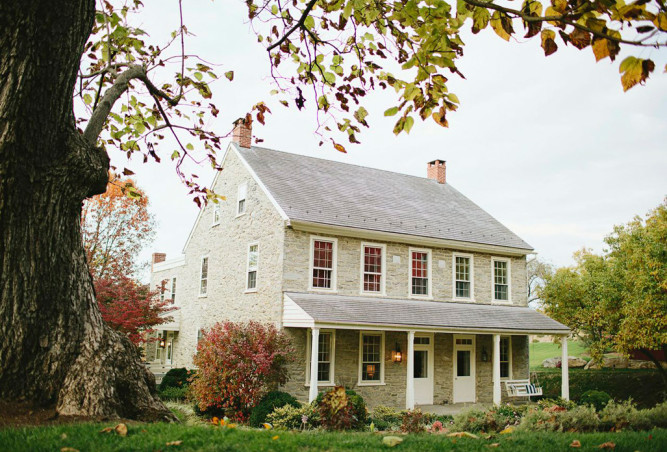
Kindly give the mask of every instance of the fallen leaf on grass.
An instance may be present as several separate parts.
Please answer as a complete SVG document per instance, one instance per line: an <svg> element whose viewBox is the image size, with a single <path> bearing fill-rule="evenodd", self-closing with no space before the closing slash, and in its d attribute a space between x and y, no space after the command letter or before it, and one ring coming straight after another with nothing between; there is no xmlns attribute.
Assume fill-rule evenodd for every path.
<svg viewBox="0 0 667 452"><path fill-rule="evenodd" d="M461 438L465 437L475 439L479 439L479 437L478 436L468 432L456 432L446 435L449 437L454 437Z"/></svg>
<svg viewBox="0 0 667 452"><path fill-rule="evenodd" d="M79 452L79 450L69 447L64 447L59 450L62 452Z"/></svg>
<svg viewBox="0 0 667 452"><path fill-rule="evenodd" d="M393 447L401 443L402 443L403 439L399 437L395 436L387 436L382 439L383 444L389 447Z"/></svg>
<svg viewBox="0 0 667 452"><path fill-rule="evenodd" d="M121 436L123 437L127 436L128 430L126 425L122 423L120 423L115 427L115 431Z"/></svg>
<svg viewBox="0 0 667 452"><path fill-rule="evenodd" d="M279 439L279 435L276 435L272 437L272 440L276 440Z"/></svg>
<svg viewBox="0 0 667 452"><path fill-rule="evenodd" d="M63 440L67 439L67 435L66 433L62 433L60 437Z"/></svg>
<svg viewBox="0 0 667 452"><path fill-rule="evenodd" d="M492 444L488 444L487 447L492 448L496 448L500 446L500 443L490 443Z"/></svg>
<svg viewBox="0 0 667 452"><path fill-rule="evenodd" d="M99 431L99 433L109 433L113 431L113 427L107 427Z"/></svg>
<svg viewBox="0 0 667 452"><path fill-rule="evenodd" d="M576 448L580 448L581 446L581 444L579 440L573 440L569 447Z"/></svg>
<svg viewBox="0 0 667 452"><path fill-rule="evenodd" d="M514 428L510 426L508 427L507 427L500 432L500 434L509 434L513 432L514 430Z"/></svg>
<svg viewBox="0 0 667 452"><path fill-rule="evenodd" d="M181 445L183 441L181 440L178 440L174 441L168 442L167 441L166 446L177 446Z"/></svg>
<svg viewBox="0 0 667 452"><path fill-rule="evenodd" d="M272 429L272 425L269 423L264 423L262 424L263 428L268 429L266 430Z"/></svg>
<svg viewBox="0 0 667 452"><path fill-rule="evenodd" d="M611 442L606 442L598 446L597 447L597 448L602 449L615 449L615 443Z"/></svg>

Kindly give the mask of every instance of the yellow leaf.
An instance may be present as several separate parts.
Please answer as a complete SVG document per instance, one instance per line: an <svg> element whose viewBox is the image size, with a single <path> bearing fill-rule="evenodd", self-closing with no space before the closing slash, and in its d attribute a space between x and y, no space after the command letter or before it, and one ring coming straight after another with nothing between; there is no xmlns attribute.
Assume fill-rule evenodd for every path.
<svg viewBox="0 0 667 452"><path fill-rule="evenodd" d="M628 90L637 84L645 82L649 75L654 70L655 64L650 60L643 60L631 56L624 59L619 68L619 71L623 74L621 80L624 91Z"/></svg>
<svg viewBox="0 0 667 452"><path fill-rule="evenodd" d="M597 62L604 58L610 56L609 47L608 45L609 41L603 38L604 39L594 39L592 46L593 52Z"/></svg>
<svg viewBox="0 0 667 452"><path fill-rule="evenodd" d="M509 434L514 432L514 428L510 426L508 427L507 427L499 433L502 434Z"/></svg>
<svg viewBox="0 0 667 452"><path fill-rule="evenodd" d="M403 439L399 437L395 436L385 436L387 437L383 437L382 443L387 446L390 447L394 447L399 444L402 443Z"/></svg>
<svg viewBox="0 0 667 452"><path fill-rule="evenodd" d="M115 430L118 434L119 435L124 437L127 436L128 431L127 426L123 423L119 423L115 428Z"/></svg>
<svg viewBox="0 0 667 452"><path fill-rule="evenodd" d="M60 449L60 452L79 452L79 450L74 448L68 447L64 447Z"/></svg>
<svg viewBox="0 0 667 452"><path fill-rule="evenodd" d="M598 446L597 447L597 448L602 449L614 449L615 447L615 443L611 442L606 442Z"/></svg>
<svg viewBox="0 0 667 452"><path fill-rule="evenodd" d="M479 439L479 437L478 436L468 432L453 432L455 433L450 433L446 436L450 437L463 438L465 437L473 439Z"/></svg>
<svg viewBox="0 0 667 452"><path fill-rule="evenodd" d="M62 433L60 437L63 440L67 439L67 435L66 433Z"/></svg>
<svg viewBox="0 0 667 452"><path fill-rule="evenodd" d="M564 13L566 11L568 4L567 0L552 0L552 4L554 9L559 12Z"/></svg>
<svg viewBox="0 0 667 452"><path fill-rule="evenodd" d="M276 435L272 437L272 440L277 440L279 439L279 435Z"/></svg>
<svg viewBox="0 0 667 452"><path fill-rule="evenodd" d="M580 448L581 446L581 444L579 440L573 440L571 444L570 443L570 447L575 448Z"/></svg>
<svg viewBox="0 0 667 452"><path fill-rule="evenodd" d="M512 22L507 14L499 11L495 11L492 16L490 22L492 27L498 36L507 41L508 41L512 33L513 33Z"/></svg>
<svg viewBox="0 0 667 452"><path fill-rule="evenodd" d="M337 143L334 143L334 148L338 151L344 153L346 153L346 151L345 147Z"/></svg>
<svg viewBox="0 0 667 452"><path fill-rule="evenodd" d="M496 448L500 446L500 443L490 443L492 444L488 444L487 447L492 448Z"/></svg>
<svg viewBox="0 0 667 452"><path fill-rule="evenodd" d="M661 12L656 15L656 16L653 21L653 22L657 28L663 31L667 31L667 12Z"/></svg>
<svg viewBox="0 0 667 452"><path fill-rule="evenodd" d="M545 53L545 56L548 56L552 54L557 51L558 46L555 42L555 31L547 29L543 29L541 32L541 45Z"/></svg>
<svg viewBox="0 0 667 452"><path fill-rule="evenodd" d="M545 11L545 16L548 17L553 17L562 16L562 13L552 7L548 7ZM562 22L553 20L549 20L548 23L554 26L561 26L562 29Z"/></svg>
<svg viewBox="0 0 667 452"><path fill-rule="evenodd" d="M174 441L168 442L164 445L169 446L177 446L181 445L183 441L181 440L178 440Z"/></svg>
<svg viewBox="0 0 667 452"><path fill-rule="evenodd" d="M262 425L265 429L270 430L268 429L272 429L272 425L269 423L263 423Z"/></svg>
<svg viewBox="0 0 667 452"><path fill-rule="evenodd" d="M111 427L107 427L103 429L98 433L109 433L113 431L113 428Z"/></svg>
<svg viewBox="0 0 667 452"><path fill-rule="evenodd" d="M211 422L215 425L217 425L219 422L220 421L219 418L215 417L213 417Z"/></svg>

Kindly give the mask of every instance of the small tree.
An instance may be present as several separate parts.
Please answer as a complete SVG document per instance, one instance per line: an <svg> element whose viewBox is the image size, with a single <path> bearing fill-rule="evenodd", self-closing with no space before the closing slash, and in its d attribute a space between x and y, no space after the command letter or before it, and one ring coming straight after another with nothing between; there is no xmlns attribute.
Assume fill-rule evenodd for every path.
<svg viewBox="0 0 667 452"><path fill-rule="evenodd" d="M192 393L200 410L205 411L209 409L224 410L231 418L242 422L247 420L251 411L266 393L278 385L286 382L288 377L286 365L292 358L293 350L288 337L274 326L252 321L248 323L237 323L231 322L217 323L209 330L204 332L193 361L198 371L191 385Z"/></svg>

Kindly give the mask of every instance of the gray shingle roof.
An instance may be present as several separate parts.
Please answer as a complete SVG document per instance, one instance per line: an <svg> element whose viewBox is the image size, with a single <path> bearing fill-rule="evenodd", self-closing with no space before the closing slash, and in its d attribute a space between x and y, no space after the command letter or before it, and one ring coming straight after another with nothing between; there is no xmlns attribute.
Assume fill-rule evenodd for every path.
<svg viewBox="0 0 667 452"><path fill-rule="evenodd" d="M430 301L403 299L373 298L365 297L291 292L284 294L305 311L317 323L341 323L379 325L402 325L414 327L462 329L516 332L530 332L569 333L568 327L532 309L525 307Z"/></svg>
<svg viewBox="0 0 667 452"><path fill-rule="evenodd" d="M289 218L293 220L401 234L531 250L533 248L449 184L439 184L434 180L381 170L256 147L239 148L239 152L251 167Z"/></svg>

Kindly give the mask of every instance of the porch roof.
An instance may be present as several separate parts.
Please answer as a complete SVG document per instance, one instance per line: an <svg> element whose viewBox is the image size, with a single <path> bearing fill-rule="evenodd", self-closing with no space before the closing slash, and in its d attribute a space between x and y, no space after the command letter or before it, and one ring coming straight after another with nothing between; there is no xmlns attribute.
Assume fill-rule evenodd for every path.
<svg viewBox="0 0 667 452"><path fill-rule="evenodd" d="M283 310L283 325L287 327L296 327L329 326L337 328L372 329L417 330L493 333L500 332L522 334L569 334L570 328L528 307L405 299L397 299L340 295L286 292Z"/></svg>

